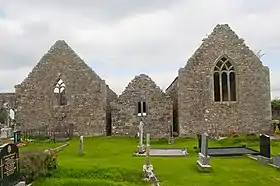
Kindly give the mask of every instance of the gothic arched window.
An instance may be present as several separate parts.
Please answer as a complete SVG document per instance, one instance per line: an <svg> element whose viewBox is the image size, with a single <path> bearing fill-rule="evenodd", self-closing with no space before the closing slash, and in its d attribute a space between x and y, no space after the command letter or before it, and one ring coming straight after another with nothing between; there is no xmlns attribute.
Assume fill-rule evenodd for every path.
<svg viewBox="0 0 280 186"><path fill-rule="evenodd" d="M65 90L66 92L66 86L64 82L60 79L59 79L56 84L54 89L54 93L56 96L58 105L65 105L67 104L66 95Z"/></svg>
<svg viewBox="0 0 280 186"><path fill-rule="evenodd" d="M223 102L236 101L236 75L235 70L233 65L228 58L224 57L223 57L218 60L214 69L213 80L214 78L214 101L217 102Z"/></svg>

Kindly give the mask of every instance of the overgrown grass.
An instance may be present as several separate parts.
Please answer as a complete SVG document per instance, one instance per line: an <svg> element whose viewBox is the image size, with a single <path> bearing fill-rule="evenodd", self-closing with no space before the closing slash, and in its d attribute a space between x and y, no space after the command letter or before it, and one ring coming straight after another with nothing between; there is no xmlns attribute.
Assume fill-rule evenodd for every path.
<svg viewBox="0 0 280 186"><path fill-rule="evenodd" d="M78 154L79 140L75 139L71 140L70 145L58 154L58 159L59 169L53 173L51 177L36 181L33 186L42 186L46 185L59 186L77 185L90 186L96 185L101 186L143 186L149 184L141 180L142 166L145 162L145 157L133 157L132 153L136 150L137 140L132 138L116 137L92 137L84 139L84 145L85 153L82 157ZM187 147L190 154L188 157L151 157L151 162L160 181L162 186L184 186L188 185L195 186L214 186L218 185L235 186L247 186L256 185L260 186L275 185L280 185L279 171L272 167L260 164L252 160L245 156L241 157L211 158L211 164L214 172L209 173L198 173L196 166L197 154L192 147L197 146L197 141L193 139L177 139L174 145L168 145L166 140L152 140L151 147ZM210 140L210 146L234 146L247 145L259 151L259 140L255 137L238 137L217 141ZM272 153L276 154L280 153L280 142L272 142Z"/></svg>

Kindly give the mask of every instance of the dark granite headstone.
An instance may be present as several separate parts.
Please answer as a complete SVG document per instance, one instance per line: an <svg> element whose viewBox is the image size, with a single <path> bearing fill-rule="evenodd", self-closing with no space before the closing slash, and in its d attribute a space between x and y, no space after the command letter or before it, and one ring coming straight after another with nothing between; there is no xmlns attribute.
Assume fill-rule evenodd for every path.
<svg viewBox="0 0 280 186"><path fill-rule="evenodd" d="M201 147L202 139L202 135L201 134L197 134L198 144L198 152L201 152Z"/></svg>
<svg viewBox="0 0 280 186"><path fill-rule="evenodd" d="M14 144L16 144L20 142L21 142L21 131L15 131L14 134Z"/></svg>
<svg viewBox="0 0 280 186"><path fill-rule="evenodd" d="M267 135L260 135L260 155L266 158L271 158L270 142L270 137Z"/></svg>
<svg viewBox="0 0 280 186"><path fill-rule="evenodd" d="M13 186L19 182L20 181L20 177L19 158L19 152L18 148L15 144L11 143L7 144L5 144L0 147L0 186Z"/></svg>

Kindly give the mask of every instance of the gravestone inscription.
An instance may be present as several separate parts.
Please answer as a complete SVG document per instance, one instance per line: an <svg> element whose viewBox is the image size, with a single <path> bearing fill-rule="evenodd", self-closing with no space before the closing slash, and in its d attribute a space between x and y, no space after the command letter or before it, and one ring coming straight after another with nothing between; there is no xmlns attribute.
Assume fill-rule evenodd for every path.
<svg viewBox="0 0 280 186"><path fill-rule="evenodd" d="M20 182L20 177L19 158L19 152L18 148L15 144L11 143L7 144L5 144L0 147L0 175L1 177L0 182L0 186L13 186L18 183Z"/></svg>
<svg viewBox="0 0 280 186"><path fill-rule="evenodd" d="M265 135L261 134L260 137L260 155L266 158L271 158L270 140L270 137L267 135Z"/></svg>

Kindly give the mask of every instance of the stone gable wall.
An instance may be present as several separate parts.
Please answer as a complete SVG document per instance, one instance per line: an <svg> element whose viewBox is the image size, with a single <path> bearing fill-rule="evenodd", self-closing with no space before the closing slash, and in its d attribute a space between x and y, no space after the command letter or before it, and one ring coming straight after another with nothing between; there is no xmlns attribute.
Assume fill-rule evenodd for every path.
<svg viewBox="0 0 280 186"><path fill-rule="evenodd" d="M103 80L93 72L75 52L63 41L57 41L48 52L43 57L33 70L21 84L16 86L17 106L18 110L17 121L23 128L37 128L45 125L50 126L69 125L74 124L74 131L79 135L106 135L106 129L107 97L107 87L104 80ZM63 106L58 106L53 91L55 85L58 79L62 79L66 85L66 91L67 105ZM110 91L110 96L114 94Z"/></svg>
<svg viewBox="0 0 280 186"><path fill-rule="evenodd" d="M4 103L8 103L9 104L11 108L15 108L16 98L15 93L0 93L0 107L2 107Z"/></svg>
<svg viewBox="0 0 280 186"><path fill-rule="evenodd" d="M111 103L112 111L112 134L114 135L135 136L139 130L138 127L141 119L137 116L137 101L146 101L147 107L147 116L143 117L144 127L144 133L150 133L152 138L165 137L170 136L170 127L172 123L172 100L146 75L142 74L135 77L128 85L123 93L119 97L117 100Z"/></svg>
<svg viewBox="0 0 280 186"><path fill-rule="evenodd" d="M178 77L176 77L174 81L171 84L166 90L166 94L169 95L172 100L172 106L173 110L172 117L173 129L174 135L178 135L179 131L179 127L178 114Z"/></svg>
<svg viewBox="0 0 280 186"><path fill-rule="evenodd" d="M195 135L195 133L206 131L210 133L228 133L233 129L243 133L254 132L270 132L271 114L269 69L262 65L261 61L256 56L245 44L243 39L241 39L230 29L228 25L218 25L210 35L204 41L200 47L188 61L187 65L179 70L178 83L179 83L178 92L178 105L180 129L180 136L191 135ZM214 102L213 93L213 67L216 59L225 54L232 61L235 66L237 75L237 103L223 104Z"/></svg>

